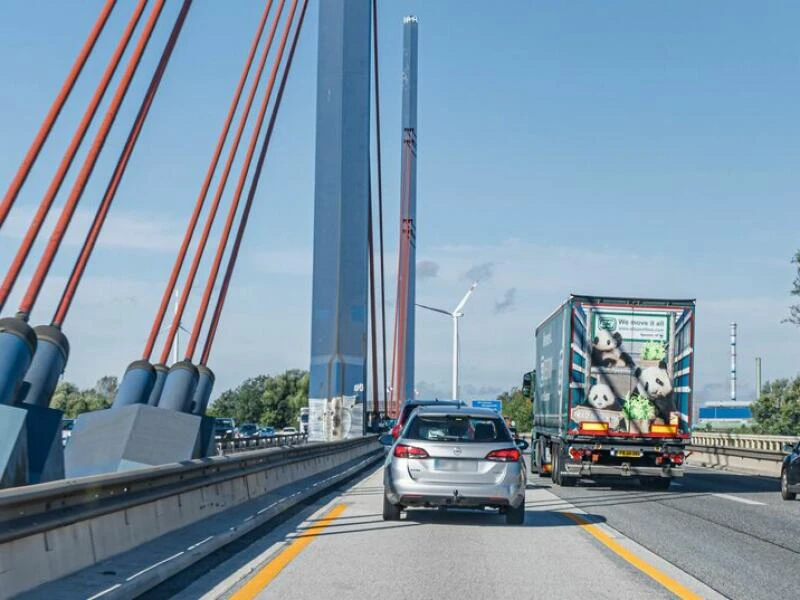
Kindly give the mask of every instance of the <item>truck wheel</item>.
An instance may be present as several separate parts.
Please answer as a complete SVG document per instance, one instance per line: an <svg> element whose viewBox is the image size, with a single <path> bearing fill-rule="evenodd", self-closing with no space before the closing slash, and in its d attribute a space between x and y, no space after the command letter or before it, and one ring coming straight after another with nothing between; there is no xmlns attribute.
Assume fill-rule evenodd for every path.
<svg viewBox="0 0 800 600"><path fill-rule="evenodd" d="M544 458L545 454L543 438L538 438L536 445L536 472L539 477L547 477L548 475L544 468Z"/></svg>
<svg viewBox="0 0 800 600"><path fill-rule="evenodd" d="M400 505L396 505L389 502L388 498L384 494L383 501L383 521L396 521L400 520L401 512L402 509Z"/></svg>
<svg viewBox="0 0 800 600"><path fill-rule="evenodd" d="M782 499L787 501L796 499L797 494L789 491L788 486L788 477L786 469L784 468L781 475L781 495Z"/></svg>
<svg viewBox="0 0 800 600"><path fill-rule="evenodd" d="M551 451L551 473L554 485L562 486L561 466L560 447L556 445L554 445Z"/></svg>
<svg viewBox="0 0 800 600"><path fill-rule="evenodd" d="M507 507L505 514L506 524L509 525L520 525L524 524L525 516L525 505L524 501L519 505L521 506L515 508L511 506Z"/></svg>
<svg viewBox="0 0 800 600"><path fill-rule="evenodd" d="M645 477L640 479L641 486L645 489L657 491L667 491L671 484L671 478L667 477Z"/></svg>

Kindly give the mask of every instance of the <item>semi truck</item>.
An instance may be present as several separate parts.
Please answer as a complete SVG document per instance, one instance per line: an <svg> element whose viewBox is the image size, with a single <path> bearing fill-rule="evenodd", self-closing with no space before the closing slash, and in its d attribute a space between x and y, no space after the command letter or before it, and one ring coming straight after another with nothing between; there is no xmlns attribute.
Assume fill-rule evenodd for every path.
<svg viewBox="0 0 800 600"><path fill-rule="evenodd" d="M531 472L543 476L550 475L557 486L573 486L581 479L638 478L643 488L667 491L673 478L684 474L685 445L690 441L694 358L695 301L572 295L535 329L535 369L523 376L523 394L533 399L533 418Z"/></svg>

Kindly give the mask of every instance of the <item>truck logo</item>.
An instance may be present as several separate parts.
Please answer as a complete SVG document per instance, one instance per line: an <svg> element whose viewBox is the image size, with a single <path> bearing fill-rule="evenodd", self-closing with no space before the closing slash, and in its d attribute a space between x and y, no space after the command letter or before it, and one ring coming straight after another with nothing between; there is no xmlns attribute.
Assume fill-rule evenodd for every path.
<svg viewBox="0 0 800 600"><path fill-rule="evenodd" d="M618 329L617 318L603 316L599 318L598 328L610 331L614 331Z"/></svg>

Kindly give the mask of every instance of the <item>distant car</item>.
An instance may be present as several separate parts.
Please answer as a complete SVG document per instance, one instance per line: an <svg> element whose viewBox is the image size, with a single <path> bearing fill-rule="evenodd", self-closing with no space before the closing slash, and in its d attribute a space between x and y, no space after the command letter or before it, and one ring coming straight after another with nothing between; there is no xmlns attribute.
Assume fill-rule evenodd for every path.
<svg viewBox="0 0 800 600"><path fill-rule="evenodd" d="M272 437L276 435L276 432L274 428L270 426L264 426L259 429L257 435L260 437Z"/></svg>
<svg viewBox="0 0 800 600"><path fill-rule="evenodd" d="M416 409L423 406L465 407L466 403L462 401L454 400L409 400L402 405L400 414L391 430L393 438L397 439L404 426L412 412Z"/></svg>
<svg viewBox="0 0 800 600"><path fill-rule="evenodd" d="M62 444L65 445L71 436L72 430L74 429L75 419L66 418L62 420Z"/></svg>
<svg viewBox="0 0 800 600"><path fill-rule="evenodd" d="M284 427L281 432L282 434L287 435L295 435L299 432L298 431L295 427Z"/></svg>
<svg viewBox="0 0 800 600"><path fill-rule="evenodd" d="M518 448L504 422L493 410L437 406L424 406L415 411L387 456L384 473L383 519L389 521L400 520L401 512L407 507L496 508L505 515L507 524L523 524L525 513L526 470L520 448L526 448L528 443L520 440ZM392 445L392 437L387 434L380 439L384 445Z"/></svg>
<svg viewBox="0 0 800 600"><path fill-rule="evenodd" d="M230 418L217 418L215 421L214 434L216 440L232 440L236 433L236 425L234 419Z"/></svg>
<svg viewBox="0 0 800 600"><path fill-rule="evenodd" d="M781 495L784 500L794 500L800 492L800 441L795 444L785 444L784 449L788 454L783 460L781 476Z"/></svg>
<svg viewBox="0 0 800 600"><path fill-rule="evenodd" d="M236 437L240 438L244 438L255 437L258 431L258 425L251 423L245 423L239 427L237 432Z"/></svg>

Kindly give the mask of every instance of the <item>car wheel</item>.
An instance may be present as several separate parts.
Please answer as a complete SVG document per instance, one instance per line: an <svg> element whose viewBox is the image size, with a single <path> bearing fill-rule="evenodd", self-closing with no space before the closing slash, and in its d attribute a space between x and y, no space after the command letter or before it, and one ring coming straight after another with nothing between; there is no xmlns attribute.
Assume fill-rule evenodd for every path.
<svg viewBox="0 0 800 600"><path fill-rule="evenodd" d="M641 487L648 490L663 491L667 491L671 484L671 478L667 477L648 477L640 479Z"/></svg>
<svg viewBox="0 0 800 600"><path fill-rule="evenodd" d="M391 503L385 495L383 497L383 521L396 521L400 520L402 507L400 505L396 505Z"/></svg>
<svg viewBox="0 0 800 600"><path fill-rule="evenodd" d="M506 508L505 517L507 525L520 525L524 524L525 516L525 505L524 500L517 508L510 506Z"/></svg>
<svg viewBox="0 0 800 600"><path fill-rule="evenodd" d="M781 496L783 500L795 500L797 495L795 492L789 492L788 475L786 469L783 469L781 476Z"/></svg>

